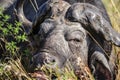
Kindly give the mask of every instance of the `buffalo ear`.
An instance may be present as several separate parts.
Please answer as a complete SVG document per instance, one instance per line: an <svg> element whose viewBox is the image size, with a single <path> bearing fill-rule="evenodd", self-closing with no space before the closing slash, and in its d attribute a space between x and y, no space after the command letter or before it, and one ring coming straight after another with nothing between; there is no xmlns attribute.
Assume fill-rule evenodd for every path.
<svg viewBox="0 0 120 80"><path fill-rule="evenodd" d="M90 67L95 78L97 79L98 78L100 80L113 80L113 74L109 65L108 61L103 53L99 52L100 51L95 51L92 55L90 59Z"/></svg>
<svg viewBox="0 0 120 80"><path fill-rule="evenodd" d="M90 4L86 3L77 3L75 4L74 4L70 7L66 13L66 14L65 18L70 21L74 22L78 22L90 33L92 33L91 29L92 30L94 30L96 34L97 33L99 34L100 32L107 41L112 41L115 45L120 46L120 34L113 29L111 23L103 17L103 15L101 11L96 7Z"/></svg>

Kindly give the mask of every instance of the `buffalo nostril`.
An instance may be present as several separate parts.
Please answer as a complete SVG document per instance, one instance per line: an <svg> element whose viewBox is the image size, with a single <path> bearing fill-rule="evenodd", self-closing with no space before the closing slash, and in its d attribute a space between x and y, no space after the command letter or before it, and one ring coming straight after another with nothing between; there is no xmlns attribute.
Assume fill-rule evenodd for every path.
<svg viewBox="0 0 120 80"><path fill-rule="evenodd" d="M55 60L54 58L46 58L44 62L46 64L50 65L54 65L56 61Z"/></svg>
<svg viewBox="0 0 120 80"><path fill-rule="evenodd" d="M52 61L54 64L55 60L55 59L53 59Z"/></svg>

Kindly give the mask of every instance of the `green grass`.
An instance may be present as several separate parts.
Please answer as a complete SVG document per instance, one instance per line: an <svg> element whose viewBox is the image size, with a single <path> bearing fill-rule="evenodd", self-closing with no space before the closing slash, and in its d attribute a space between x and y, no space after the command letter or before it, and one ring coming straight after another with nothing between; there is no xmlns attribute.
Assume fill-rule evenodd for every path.
<svg viewBox="0 0 120 80"><path fill-rule="evenodd" d="M26 53L25 51L27 50L27 47L22 46L21 44L28 43L28 40L26 35L23 30L20 26L21 26L21 23L16 21L15 20L14 24L9 23L10 16L6 15L2 13L2 8L0 11L0 20L1 18L0 23L0 53L2 56L2 58L0 60L0 80L4 80L6 79L11 80L16 79L16 80L21 78L23 77L29 79L31 79L27 76L28 74L25 69L26 68L27 70L28 66L23 66L21 63L22 60L24 60L23 56L28 56L25 58L29 57L30 53Z"/></svg>

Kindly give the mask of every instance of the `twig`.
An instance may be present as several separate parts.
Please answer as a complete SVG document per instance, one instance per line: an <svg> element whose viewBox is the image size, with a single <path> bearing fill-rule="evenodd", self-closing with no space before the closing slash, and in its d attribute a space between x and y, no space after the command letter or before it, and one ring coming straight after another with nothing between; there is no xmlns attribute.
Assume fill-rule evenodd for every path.
<svg viewBox="0 0 120 80"><path fill-rule="evenodd" d="M119 11L116 6L114 2L112 1L114 0L111 0L111 2L115 10L118 14L119 18L120 16L120 15Z"/></svg>

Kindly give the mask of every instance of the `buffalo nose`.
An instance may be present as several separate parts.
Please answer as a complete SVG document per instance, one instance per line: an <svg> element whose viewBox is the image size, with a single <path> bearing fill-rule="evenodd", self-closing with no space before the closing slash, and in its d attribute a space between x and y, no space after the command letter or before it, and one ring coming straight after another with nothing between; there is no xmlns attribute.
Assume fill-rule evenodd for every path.
<svg viewBox="0 0 120 80"><path fill-rule="evenodd" d="M56 61L54 56L48 55L46 55L46 57L44 61L44 64L49 65L54 65Z"/></svg>
<svg viewBox="0 0 120 80"><path fill-rule="evenodd" d="M42 65L44 65L48 67L51 67L52 68L57 66L58 65L58 61L56 56L52 55L49 53L44 52L40 52L36 54L35 54L33 58L33 62L35 66L36 64L37 68L38 66L42 67Z"/></svg>

